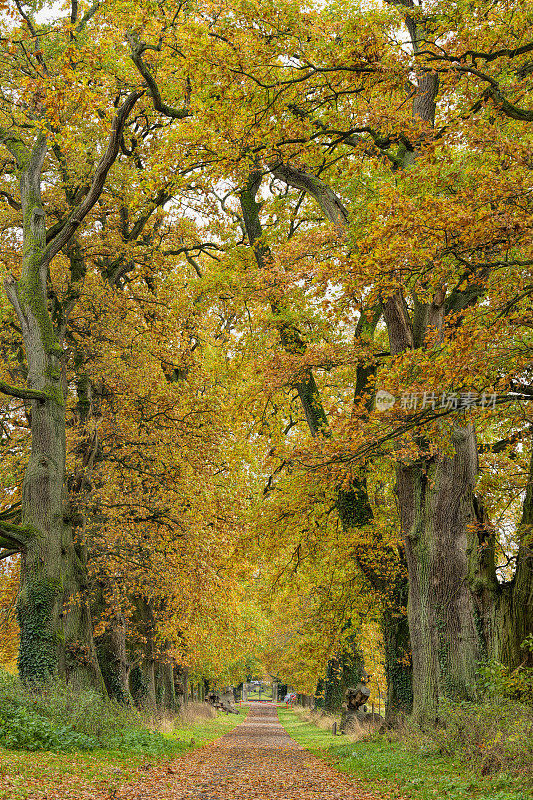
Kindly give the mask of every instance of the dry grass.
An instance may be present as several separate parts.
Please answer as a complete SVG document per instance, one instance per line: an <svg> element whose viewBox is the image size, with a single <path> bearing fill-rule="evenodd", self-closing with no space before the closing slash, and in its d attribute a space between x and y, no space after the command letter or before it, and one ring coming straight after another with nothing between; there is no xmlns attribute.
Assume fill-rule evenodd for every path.
<svg viewBox="0 0 533 800"><path fill-rule="evenodd" d="M311 723L323 731L332 732L334 723L337 723L337 730L340 731L340 716L336 716L330 715L298 706L294 706L293 711L302 722L307 722ZM371 737L379 728L381 723L364 723L354 720L350 724L344 737L345 741L357 741Z"/></svg>
<svg viewBox="0 0 533 800"><path fill-rule="evenodd" d="M358 741L370 738L380 729L382 724L381 721L377 722L367 722L363 723L357 720L352 720L347 727L346 736L348 740L354 741Z"/></svg>
<svg viewBox="0 0 533 800"><path fill-rule="evenodd" d="M193 724L201 720L203 721L216 718L217 714L216 710L210 705L206 703L196 702L189 703L180 713L179 718L181 723L185 725Z"/></svg>
<svg viewBox="0 0 533 800"><path fill-rule="evenodd" d="M340 717L324 714L319 711L315 711L310 709L295 705L292 710L302 722L309 722L321 729L331 732L334 723L336 722L338 727L340 724Z"/></svg>
<svg viewBox="0 0 533 800"><path fill-rule="evenodd" d="M501 697L497 702L487 698L479 703L441 701L440 725L422 730L409 718L396 728L387 732L388 741L397 743L402 749L425 757L434 756L452 760L459 760L481 776L505 774L519 776L528 786L533 786L533 707L516 703Z"/></svg>
<svg viewBox="0 0 533 800"><path fill-rule="evenodd" d="M145 724L150 730L168 734L172 733L177 729L187 728L204 723L217 717L217 711L207 703L193 702L188 704L186 708L177 713L167 712L159 713L155 715L144 715Z"/></svg>

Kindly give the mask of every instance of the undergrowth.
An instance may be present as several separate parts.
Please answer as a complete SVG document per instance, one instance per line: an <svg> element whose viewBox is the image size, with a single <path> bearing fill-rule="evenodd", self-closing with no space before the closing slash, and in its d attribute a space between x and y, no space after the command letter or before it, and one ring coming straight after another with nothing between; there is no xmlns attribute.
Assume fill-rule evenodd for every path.
<svg viewBox="0 0 533 800"><path fill-rule="evenodd" d="M208 708L190 708L182 718L176 715L156 716L142 713L135 708L124 706L92 690L76 691L62 684L53 684L38 693L28 691L16 677L0 670L0 746L10 750L66 752L102 749L118 751L133 751L152 756L173 756L191 747L191 739L176 734L176 727L183 733L191 722L216 717L216 711Z"/></svg>
<svg viewBox="0 0 533 800"><path fill-rule="evenodd" d="M433 800L445 797L449 800L530 800L533 796L533 708L506 700L496 703L489 699L479 704L443 704L440 726L434 730L424 731L407 722L396 730L368 731L362 726L345 736L333 736L332 729L333 718L323 719L306 709L278 709L280 720L290 735L317 755L330 761L339 769L368 784L377 795L388 799Z"/></svg>

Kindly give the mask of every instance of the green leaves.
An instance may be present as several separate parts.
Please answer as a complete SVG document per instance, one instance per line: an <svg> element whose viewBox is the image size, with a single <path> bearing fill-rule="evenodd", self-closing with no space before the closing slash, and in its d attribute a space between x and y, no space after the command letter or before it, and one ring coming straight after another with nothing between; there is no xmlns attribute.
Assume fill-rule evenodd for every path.
<svg viewBox="0 0 533 800"><path fill-rule="evenodd" d="M99 745L96 740L75 731L71 725L56 726L49 720L23 706L5 704L0 712L0 744L8 749L21 749L33 751L44 750L59 752L93 749Z"/></svg>

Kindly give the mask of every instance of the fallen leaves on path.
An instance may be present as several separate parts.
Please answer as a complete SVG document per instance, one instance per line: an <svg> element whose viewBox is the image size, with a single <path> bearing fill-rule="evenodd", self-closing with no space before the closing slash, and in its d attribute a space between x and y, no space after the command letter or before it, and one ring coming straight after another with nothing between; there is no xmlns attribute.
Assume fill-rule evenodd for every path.
<svg viewBox="0 0 533 800"><path fill-rule="evenodd" d="M16 766L30 759L35 769L42 754L12 754L7 763L0 763L0 800L126 800L303 800L372 800L372 796L354 781L314 756L288 736L278 721L275 706L251 704L250 713L243 723L213 743L169 761L140 764L124 764L121 768L100 762L98 754L85 755L83 770L76 754L66 758L47 753L46 764L42 764L38 774L19 773Z"/></svg>
<svg viewBox="0 0 533 800"><path fill-rule="evenodd" d="M371 795L347 777L309 753L288 736L278 721L275 707L253 704L246 721L211 745L192 752L161 768L152 770L140 783L123 787L116 796L122 800L299 800L304 797L308 800L371 800Z"/></svg>

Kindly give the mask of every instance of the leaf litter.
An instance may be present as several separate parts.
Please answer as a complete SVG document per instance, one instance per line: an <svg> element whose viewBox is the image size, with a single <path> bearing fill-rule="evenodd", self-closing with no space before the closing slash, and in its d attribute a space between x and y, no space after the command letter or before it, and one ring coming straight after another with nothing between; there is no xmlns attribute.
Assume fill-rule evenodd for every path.
<svg viewBox="0 0 533 800"><path fill-rule="evenodd" d="M138 784L123 786L115 796L121 800L301 800L304 796L308 800L372 800L372 795L357 783L317 758L288 736L278 721L275 707L252 703L247 719L232 731L211 744L151 770Z"/></svg>

